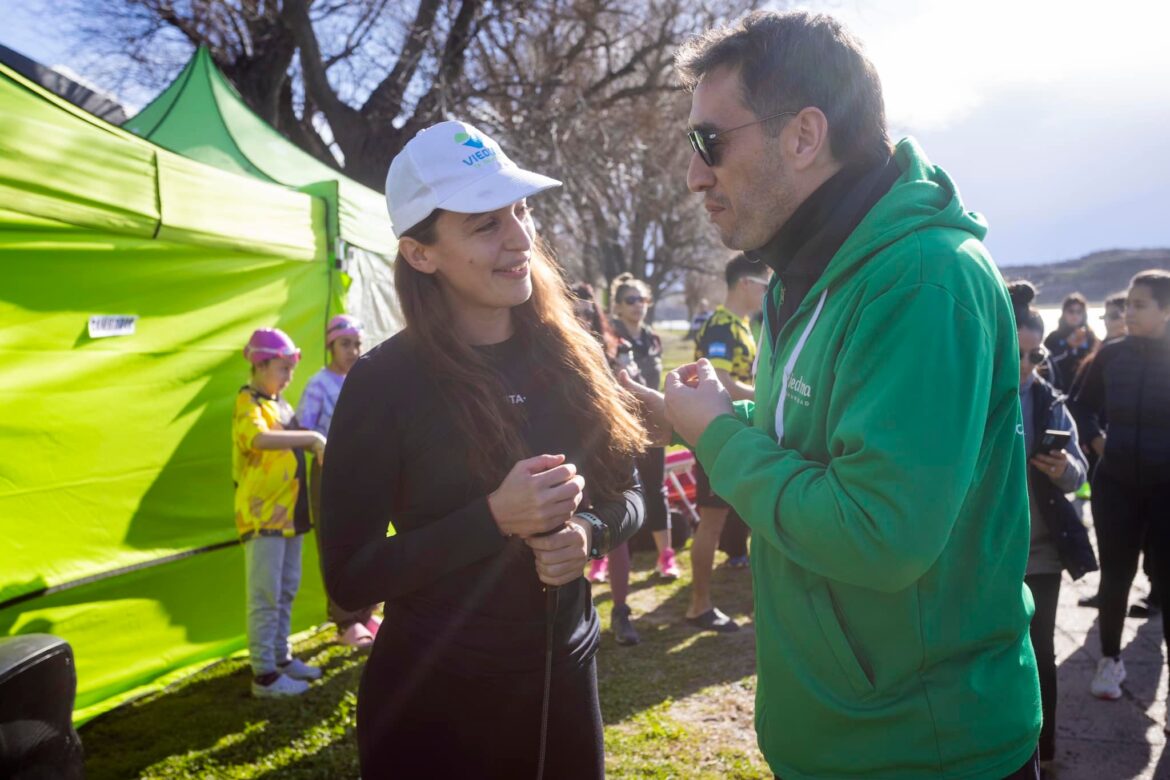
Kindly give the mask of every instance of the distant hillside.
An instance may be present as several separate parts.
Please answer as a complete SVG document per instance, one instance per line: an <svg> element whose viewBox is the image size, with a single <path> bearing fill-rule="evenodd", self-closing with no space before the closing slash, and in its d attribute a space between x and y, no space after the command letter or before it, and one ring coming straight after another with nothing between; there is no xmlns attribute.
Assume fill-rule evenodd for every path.
<svg viewBox="0 0 1170 780"><path fill-rule="evenodd" d="M1068 293L1079 291L1093 304L1101 303L1110 293L1124 291L1133 275L1143 270L1154 268L1170 269L1170 249L1143 249L1139 250L1112 250L1093 253L1074 260L1042 265L1005 266L1000 269L1006 280L1027 279L1038 287L1037 305L1059 305Z"/></svg>

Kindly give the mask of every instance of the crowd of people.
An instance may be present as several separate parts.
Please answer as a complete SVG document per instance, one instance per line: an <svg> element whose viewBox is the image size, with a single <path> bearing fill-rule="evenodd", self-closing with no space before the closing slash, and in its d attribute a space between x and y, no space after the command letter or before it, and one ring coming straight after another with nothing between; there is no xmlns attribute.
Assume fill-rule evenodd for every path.
<svg viewBox="0 0 1170 780"><path fill-rule="evenodd" d="M329 610L343 644L370 650L358 694L357 738L363 777L603 777L604 757L595 660L601 632L588 581L610 581L614 602L611 631L620 646L640 643L629 604L630 539L644 525L653 537L659 576L679 577L663 477L666 445L684 444L695 453L700 517L691 546L690 626L722 633L740 628L711 601L710 576L720 537L753 578L758 672L756 725L759 747L777 777L1038 778L1056 755L1055 623L1062 578L1100 569L1101 658L1090 693L1116 700L1126 675L1120 644L1129 591L1143 550L1154 585L1164 589L1170 570L1170 525L1164 522L1170 479L1170 272L1145 271L1106 303L1105 338L1094 335L1083 296L1065 299L1059 328L1046 336L1029 282L1005 283L981 242L988 227L916 143L887 137L880 82L856 39L828 15L758 12L692 40L677 56L678 74L691 93L689 188L700 195L723 244L738 252L725 266L725 302L694 323L695 361L663 374L662 340L647 321L652 295L646 282L624 274L602 296L584 282L570 288L538 235L528 201L561 182L516 166L492 138L467 123L446 121L419 132L391 162L385 193L399 248L394 277L407 328L361 356L361 323L339 316L328 325L329 365L312 377L296 414L283 397L301 353L283 331L258 329L245 349L252 377L237 396L233 428L236 524L247 553L248 638L255 696L299 696L322 671L293 657L287 640L304 535L315 518ZM1072 498L1090 483L1095 548Z"/></svg>

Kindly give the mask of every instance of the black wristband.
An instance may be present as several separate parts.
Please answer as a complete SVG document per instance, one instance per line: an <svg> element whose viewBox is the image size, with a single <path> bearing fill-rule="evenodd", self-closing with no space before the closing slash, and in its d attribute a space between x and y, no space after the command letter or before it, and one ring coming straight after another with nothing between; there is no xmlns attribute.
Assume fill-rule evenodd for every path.
<svg viewBox="0 0 1170 780"><path fill-rule="evenodd" d="M608 526L596 515L590 512L577 512L576 516L587 522L591 528L591 534L589 555L590 559L599 559L605 556L609 551L608 536Z"/></svg>

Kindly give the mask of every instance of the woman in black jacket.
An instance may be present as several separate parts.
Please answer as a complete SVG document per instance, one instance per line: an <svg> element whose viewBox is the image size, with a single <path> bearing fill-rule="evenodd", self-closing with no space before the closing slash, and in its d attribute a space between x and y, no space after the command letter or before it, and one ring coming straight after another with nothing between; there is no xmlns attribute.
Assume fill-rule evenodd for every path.
<svg viewBox="0 0 1170 780"><path fill-rule="evenodd" d="M1079 367L1098 346L1099 340L1088 323L1088 305L1084 296L1079 293L1072 293L1065 298L1062 304L1062 314L1057 328L1043 342L1050 355L1051 381L1062 393L1071 393Z"/></svg>
<svg viewBox="0 0 1170 780"><path fill-rule="evenodd" d="M605 764L594 658L599 640L598 622L582 567L632 535L641 523L644 502L632 460L647 442L633 402L614 382L592 336L577 323L559 270L537 240L526 197L560 183L517 168L491 139L462 122L443 122L419 133L392 162L386 184L391 220L399 241L394 282L408 326L359 360L346 381L334 414L324 475L321 549L328 592L346 608L385 600L386 619L364 671L358 695L357 732L362 778L602 778Z"/></svg>
<svg viewBox="0 0 1170 780"><path fill-rule="evenodd" d="M644 321L652 303L649 285L625 272L614 279L611 285L611 307L614 313L611 323L616 334L632 346L632 356L637 366L638 381L656 390L660 388L663 369L662 355L663 349L661 337ZM672 532L664 478L665 474L665 448L656 447L646 450L638 459L637 466L647 492L646 525L652 534L658 553L655 570L658 575L668 579L677 579L681 573L672 544Z"/></svg>
<svg viewBox="0 0 1170 780"><path fill-rule="evenodd" d="M1151 556L1154 585L1164 594L1170 581L1170 523L1165 522L1167 502L1170 498L1170 338L1166 335L1170 316L1170 271L1145 271L1132 278L1126 306L1127 337L1102 346L1087 371L1073 407L1082 435L1100 458L1092 482L1092 507L1101 560L1100 615L1101 659L1090 691L1104 699L1119 699L1126 672L1119 652L1127 598L1144 541ZM1170 619L1163 627L1170 639Z"/></svg>
<svg viewBox="0 0 1170 780"><path fill-rule="evenodd" d="M1055 759L1055 727L1057 692L1054 635L1062 572L1067 570L1075 580L1097 567L1087 532L1066 494L1076 490L1084 481L1088 466L1078 442L1076 425L1065 406L1063 395L1036 373L1046 355L1042 343L1044 324L1039 312L1030 305L1035 296L1035 288L1029 282L1012 282L1008 286L1016 316L1020 351L1020 395L1026 450L1029 455L1029 502L1031 513L1031 543L1025 581L1033 595L1035 606L1030 632L1040 677L1043 723L1039 741L1039 757L1042 762ZM1044 451L1040 446L1046 430L1068 431L1070 436L1063 449Z"/></svg>

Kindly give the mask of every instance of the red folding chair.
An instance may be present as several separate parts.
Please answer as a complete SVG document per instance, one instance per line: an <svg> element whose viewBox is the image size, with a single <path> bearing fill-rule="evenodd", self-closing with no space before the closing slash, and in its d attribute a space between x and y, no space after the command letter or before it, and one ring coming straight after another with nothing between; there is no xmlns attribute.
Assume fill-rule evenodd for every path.
<svg viewBox="0 0 1170 780"><path fill-rule="evenodd" d="M695 461L693 454L688 449L667 453L665 460L665 483L668 501L672 509L686 513L693 524L697 524L700 518L695 504L696 494L696 484L693 472Z"/></svg>

